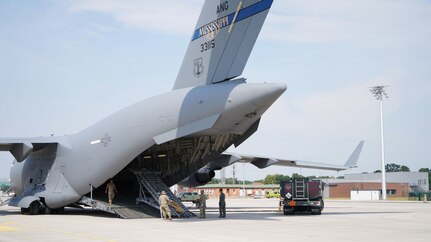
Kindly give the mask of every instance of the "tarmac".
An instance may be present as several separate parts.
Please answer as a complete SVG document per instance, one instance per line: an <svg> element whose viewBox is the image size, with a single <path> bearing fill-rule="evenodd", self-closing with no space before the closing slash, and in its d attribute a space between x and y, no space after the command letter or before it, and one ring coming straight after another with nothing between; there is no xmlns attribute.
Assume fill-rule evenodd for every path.
<svg viewBox="0 0 431 242"><path fill-rule="evenodd" d="M227 218L218 218L217 200L213 199L208 200L207 219L192 218L163 221L158 218L126 220L91 209L67 209L64 215L21 215L19 208L4 206L0 208L0 242L19 241L44 241L48 242L69 241L104 241L108 242L121 241L232 241L348 241L431 241L431 203L404 201L375 201L371 202L343 201L325 201L325 208L321 215L312 215L304 213L285 216L282 212L278 212L278 199L227 199ZM185 204L191 206L191 202Z"/></svg>

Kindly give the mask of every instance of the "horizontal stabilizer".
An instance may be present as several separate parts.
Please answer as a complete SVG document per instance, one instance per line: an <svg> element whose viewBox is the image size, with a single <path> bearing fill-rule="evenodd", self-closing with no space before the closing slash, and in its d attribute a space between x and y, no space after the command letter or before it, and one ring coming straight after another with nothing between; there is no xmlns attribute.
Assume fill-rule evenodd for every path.
<svg viewBox="0 0 431 242"><path fill-rule="evenodd" d="M0 151L9 151L14 157L18 162L22 162L24 160L34 151L36 151L42 149L47 146L51 144L57 144L57 142L53 142L41 139L34 138L1 138L0 141Z"/></svg>

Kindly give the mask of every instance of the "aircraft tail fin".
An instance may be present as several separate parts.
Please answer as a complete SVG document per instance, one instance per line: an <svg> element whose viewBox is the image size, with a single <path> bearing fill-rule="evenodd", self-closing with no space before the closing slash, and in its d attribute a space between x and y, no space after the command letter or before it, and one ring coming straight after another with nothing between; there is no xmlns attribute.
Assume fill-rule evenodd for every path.
<svg viewBox="0 0 431 242"><path fill-rule="evenodd" d="M183 61L175 83L173 89L204 85L208 85L229 80L242 74L253 47L262 27L273 1L274 0L206 0L199 18L194 32Z"/></svg>

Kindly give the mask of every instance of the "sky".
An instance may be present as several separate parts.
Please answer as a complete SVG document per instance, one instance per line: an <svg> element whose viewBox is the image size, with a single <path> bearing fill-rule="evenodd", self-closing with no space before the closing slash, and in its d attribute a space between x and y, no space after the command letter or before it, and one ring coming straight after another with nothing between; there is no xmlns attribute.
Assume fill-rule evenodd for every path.
<svg viewBox="0 0 431 242"><path fill-rule="evenodd" d="M282 82L287 84L287 90L263 116L258 131L238 148L230 147L229 152L338 164L343 164L360 140L366 141L356 169L340 172L280 167L271 167L261 170L251 165L236 165L236 174L239 179L256 180L275 173L289 175L293 174L341 176L348 173L372 172L381 168L379 103L370 93L369 88L376 85L387 85L388 99L384 99L385 148L386 162L407 165L412 171L431 166L430 136L431 107L431 2L423 0L289 0L275 0L242 76L249 82ZM37 1L0 1L0 137L27 137L72 134L137 101L171 90L204 1L200 0L154 1L124 0L62 1L41 0ZM8 153L0 152L0 177L9 177L9 168L14 158ZM231 178L232 170L230 166L226 171L226 176Z"/></svg>

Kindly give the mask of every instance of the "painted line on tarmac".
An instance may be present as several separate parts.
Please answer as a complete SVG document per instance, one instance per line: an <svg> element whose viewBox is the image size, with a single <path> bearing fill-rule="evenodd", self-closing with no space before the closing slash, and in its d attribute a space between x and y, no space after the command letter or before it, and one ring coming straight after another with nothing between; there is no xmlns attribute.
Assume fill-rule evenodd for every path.
<svg viewBox="0 0 431 242"><path fill-rule="evenodd" d="M0 233L5 232L9 232L16 231L19 230L13 227L5 226L1 226L0 224Z"/></svg>
<svg viewBox="0 0 431 242"><path fill-rule="evenodd" d="M101 241L108 242L117 242L116 240L95 236L89 235L84 233L68 232L70 231L52 229L50 228L45 228L41 227L35 228L29 225L17 223L15 222L4 222L0 224L0 232L8 232L20 230L21 232L30 231L42 232L49 233L60 234L91 240ZM17 228L8 226L2 226L5 225L11 225L13 224L21 228Z"/></svg>
<svg viewBox="0 0 431 242"><path fill-rule="evenodd" d="M0 224L0 232L8 232L17 231L18 229L14 227L7 226L3 226L6 225L17 224L14 222L4 222Z"/></svg>

